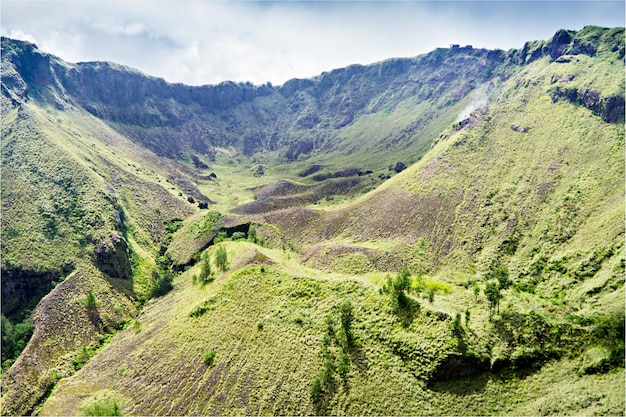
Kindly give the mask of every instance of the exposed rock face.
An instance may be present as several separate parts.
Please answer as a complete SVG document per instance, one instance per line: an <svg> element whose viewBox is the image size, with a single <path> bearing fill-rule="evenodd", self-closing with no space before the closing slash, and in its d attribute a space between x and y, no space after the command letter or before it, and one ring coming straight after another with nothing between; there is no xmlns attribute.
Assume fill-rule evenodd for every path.
<svg viewBox="0 0 626 417"><path fill-rule="evenodd" d="M108 236L103 236L96 242L94 252L94 258L96 266L104 273L113 278L128 278L132 276L128 253L128 245L125 239L115 232L111 232Z"/></svg>
<svg viewBox="0 0 626 417"><path fill-rule="evenodd" d="M617 96L607 97L603 97L597 92L590 90L579 90L575 88L564 88L557 86L555 90L551 95L553 103L563 98L571 103L583 106L601 117L605 121L609 123L616 123L624 120L625 106L624 97Z"/></svg>
<svg viewBox="0 0 626 417"><path fill-rule="evenodd" d="M572 36L576 32L565 30L559 30L554 36L548 48L548 52L552 59L556 59L563 55L565 50L569 45L572 40Z"/></svg>
<svg viewBox="0 0 626 417"><path fill-rule="evenodd" d="M2 277L1 283L2 291L2 314L9 317L16 313L22 308L30 304L34 304L41 298L50 291L52 282L58 280L62 276L69 274L74 268L74 264L68 263L58 270L44 271L35 271L16 266L3 267L1 271Z"/></svg>

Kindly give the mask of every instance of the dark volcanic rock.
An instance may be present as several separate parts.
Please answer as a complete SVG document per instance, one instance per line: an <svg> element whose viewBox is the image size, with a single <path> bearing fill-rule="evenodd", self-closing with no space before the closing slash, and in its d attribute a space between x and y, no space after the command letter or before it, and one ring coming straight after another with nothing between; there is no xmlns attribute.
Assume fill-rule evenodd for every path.
<svg viewBox="0 0 626 417"><path fill-rule="evenodd" d="M58 280L63 276L67 276L74 268L74 264L67 263L60 268L55 270L41 271L35 271L16 266L8 265L0 270L2 278L1 282L2 314L15 321L20 321L23 317L13 316L18 313L25 307L33 308L38 301L50 291L52 282Z"/></svg>
<svg viewBox="0 0 626 417"><path fill-rule="evenodd" d="M104 273L113 278L129 278L132 274L129 260L128 245L125 239L115 232L111 232L108 236L103 236L96 242L94 252L94 258L96 266Z"/></svg>
<svg viewBox="0 0 626 417"><path fill-rule="evenodd" d="M406 169L406 165L405 164L401 162L397 162L397 163L394 168L394 170L396 173L400 173L401 172L405 169Z"/></svg>
<svg viewBox="0 0 626 417"><path fill-rule="evenodd" d="M559 30L554 36L549 46L549 53L552 58L556 59L562 55L566 48L571 43L572 37L575 32L570 31L566 30Z"/></svg>

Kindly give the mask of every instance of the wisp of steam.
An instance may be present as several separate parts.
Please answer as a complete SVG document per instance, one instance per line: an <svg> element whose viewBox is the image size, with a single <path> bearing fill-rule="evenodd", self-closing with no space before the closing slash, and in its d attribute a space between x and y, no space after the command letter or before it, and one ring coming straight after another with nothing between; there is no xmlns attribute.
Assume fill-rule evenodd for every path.
<svg viewBox="0 0 626 417"><path fill-rule="evenodd" d="M489 98L487 92L487 85L483 85L472 92L470 99L470 103L461 111L456 120L457 123L468 118L473 111L478 108L483 107L488 103Z"/></svg>

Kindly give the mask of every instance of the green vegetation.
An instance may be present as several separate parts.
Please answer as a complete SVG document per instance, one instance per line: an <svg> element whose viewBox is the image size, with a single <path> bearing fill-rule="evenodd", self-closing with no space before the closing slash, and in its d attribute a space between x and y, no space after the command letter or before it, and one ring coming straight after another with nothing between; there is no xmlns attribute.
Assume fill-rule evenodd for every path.
<svg viewBox="0 0 626 417"><path fill-rule="evenodd" d="M392 307L394 311L399 312L411 307L411 304L409 299L407 293L411 288L411 276L408 268L404 267L399 274L392 278L388 276L385 284L380 291L389 295Z"/></svg>
<svg viewBox="0 0 626 417"><path fill-rule="evenodd" d="M105 391L86 400L81 403L81 411L87 416L122 416L122 409L117 399L114 394Z"/></svg>
<svg viewBox="0 0 626 417"><path fill-rule="evenodd" d="M13 324L3 315L1 315L1 331L2 343L1 347L2 357L2 370L3 372L12 365L15 360L20 354L28 342L33 332L34 327L32 322L28 317L19 323Z"/></svg>
<svg viewBox="0 0 626 417"><path fill-rule="evenodd" d="M353 305L348 299L339 305L339 313L340 327L335 330L335 319L330 315L326 316L325 322L327 331L323 339L320 354L323 361L323 365L317 376L313 380L309 392L310 399L314 410L317 415L323 415L327 414L329 408L330 402L337 392L338 387L334 376L336 372L343 382L344 386L347 386L351 362L351 354L355 347L355 339L352 328L353 316ZM340 352L333 352L331 345L333 343L340 347ZM338 362L336 356L339 356Z"/></svg>
<svg viewBox="0 0 626 417"><path fill-rule="evenodd" d="M174 277L172 273L169 269L159 270L153 270L153 285L150 292L150 297L158 297L162 296L166 294L173 289L173 281Z"/></svg>
<svg viewBox="0 0 626 417"><path fill-rule="evenodd" d="M158 94L136 95L132 91L160 91L164 84L108 63L68 65L24 43L3 39L2 163L6 181L2 181L2 273L12 288L32 290L10 295L2 319L3 415L122 414L137 415L365 415L614 415L624 411L624 222L623 29L586 28L578 32L560 31L550 40L529 42L521 50L439 49L423 56L335 70L311 80L293 80L279 88L229 83L202 88L170 86L167 100ZM125 85L124 105L119 104L115 79ZM38 85L20 72L37 67ZM30 338L22 360L13 361ZM488 106L472 113L477 101ZM394 170L400 160L406 169Z"/></svg>
<svg viewBox="0 0 626 417"><path fill-rule="evenodd" d="M489 303L490 316L491 318L496 310L499 314L499 308L502 297L501 289L497 283L491 282L487 282L484 289L484 293Z"/></svg>
<svg viewBox="0 0 626 417"><path fill-rule="evenodd" d="M200 266L201 268L199 276L194 275L193 283L197 282L203 285L212 281L213 281L214 277L211 271L210 258L208 252L205 251L202 256Z"/></svg>
<svg viewBox="0 0 626 417"><path fill-rule="evenodd" d="M209 351L203 355L203 359L205 364L210 367L212 366L216 355L215 351Z"/></svg>
<svg viewBox="0 0 626 417"><path fill-rule="evenodd" d="M218 245L215 252L215 261L218 269L222 271L226 271L227 270L229 265L228 260L228 255L226 249L223 245Z"/></svg>
<svg viewBox="0 0 626 417"><path fill-rule="evenodd" d="M87 310L91 310L92 311L97 310L98 302L97 304L97 299L92 291L89 291L83 302L83 303Z"/></svg>

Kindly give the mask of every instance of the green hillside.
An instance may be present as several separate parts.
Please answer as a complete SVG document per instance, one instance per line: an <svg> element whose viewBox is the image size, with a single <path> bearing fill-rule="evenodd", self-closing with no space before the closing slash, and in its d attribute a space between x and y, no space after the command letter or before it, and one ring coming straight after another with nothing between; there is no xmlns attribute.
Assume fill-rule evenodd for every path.
<svg viewBox="0 0 626 417"><path fill-rule="evenodd" d="M201 87L176 86L111 63L69 64L26 43L2 38L2 211L3 415L244 415L276 414L357 415L622 415L624 411L624 30L588 27L578 32L560 30L551 40L529 42L520 50L440 49L418 57L334 70L309 80L292 80L280 86L225 83Z"/></svg>

